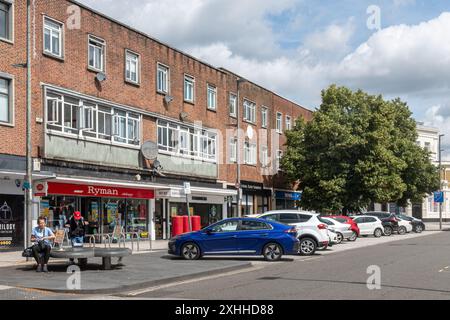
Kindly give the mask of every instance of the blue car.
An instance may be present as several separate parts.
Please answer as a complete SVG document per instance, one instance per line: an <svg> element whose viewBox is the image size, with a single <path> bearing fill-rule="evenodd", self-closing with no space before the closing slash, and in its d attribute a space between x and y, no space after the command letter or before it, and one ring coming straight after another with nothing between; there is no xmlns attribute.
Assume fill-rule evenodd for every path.
<svg viewBox="0 0 450 320"><path fill-rule="evenodd" d="M195 260L207 255L263 255L266 260L271 261L275 261L280 260L283 254L290 255L298 254L299 241L296 236L297 233L294 227L268 220L253 218L229 218L216 223L205 228L199 231L182 234L171 238L169 242L169 254L180 256L188 260Z"/></svg>

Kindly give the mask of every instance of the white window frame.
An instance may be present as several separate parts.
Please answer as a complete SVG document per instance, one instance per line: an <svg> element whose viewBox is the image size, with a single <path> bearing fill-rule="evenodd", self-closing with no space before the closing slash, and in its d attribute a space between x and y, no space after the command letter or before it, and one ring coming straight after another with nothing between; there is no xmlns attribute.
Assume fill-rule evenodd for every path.
<svg viewBox="0 0 450 320"><path fill-rule="evenodd" d="M237 116L237 104L238 102L237 95L233 93L230 93L229 96L229 115L232 117L236 118Z"/></svg>
<svg viewBox="0 0 450 320"><path fill-rule="evenodd" d="M267 128L268 126L268 108L263 106L261 110L261 124L262 128Z"/></svg>
<svg viewBox="0 0 450 320"><path fill-rule="evenodd" d="M46 89L45 98L45 125L47 133L102 143L125 146L132 148L139 148L142 135L141 128L142 116L137 113L94 101L51 90ZM77 113L77 128L73 128L65 125L64 120L65 105L71 105L71 117L73 107L78 108ZM125 132L119 129L118 122L122 117L125 122ZM69 103L66 99L73 99L78 100L78 104ZM99 126L100 122L103 122L103 131L100 133ZM132 127L133 136L130 136L130 127ZM122 116L118 115L119 112L125 114ZM86 116L86 111L89 115L87 120ZM111 131L108 135L107 127ZM50 108L52 115L48 114ZM54 121L49 121L51 116ZM55 103L49 104L50 101ZM61 112L58 111L61 107Z"/></svg>
<svg viewBox="0 0 450 320"><path fill-rule="evenodd" d="M281 112L277 112L276 115L276 132L282 134L283 132L283 116Z"/></svg>
<svg viewBox="0 0 450 320"><path fill-rule="evenodd" d="M158 151L159 153L208 162L217 163L217 133L208 130L185 125L181 125L176 123L165 120L157 120L157 135ZM188 138L185 144L181 143L181 137ZM175 139L170 139L171 134Z"/></svg>
<svg viewBox="0 0 450 320"><path fill-rule="evenodd" d="M230 139L229 148L230 146L229 153L230 157L229 158L231 163L236 163L237 161L237 137L236 139L235 137Z"/></svg>
<svg viewBox="0 0 450 320"><path fill-rule="evenodd" d="M286 115L286 125L285 129L287 130L291 130L292 128L291 118L292 119L290 116Z"/></svg>
<svg viewBox="0 0 450 320"><path fill-rule="evenodd" d="M156 91L159 93L165 94L169 94L170 92L170 69L168 66L161 63L157 62L156 73ZM159 78L160 72L164 74L165 74L165 80L164 82L165 88L160 88L160 83Z"/></svg>
<svg viewBox="0 0 450 320"><path fill-rule="evenodd" d="M245 141L247 142L244 142L244 164L256 166L257 162L257 145L254 143L250 143L249 141Z"/></svg>
<svg viewBox="0 0 450 320"><path fill-rule="evenodd" d="M207 109L210 110L217 110L217 88L215 85L211 84L207 84ZM210 98L210 93L214 94L213 95L213 99L211 101ZM213 103L212 105L210 104Z"/></svg>
<svg viewBox="0 0 450 320"><path fill-rule="evenodd" d="M184 76L183 87L184 102L194 103L195 101L195 77L191 76L192 75L185 74ZM191 86L191 90L192 90L191 94L192 98L190 100L187 96L188 91L187 90L187 84L188 82Z"/></svg>
<svg viewBox="0 0 450 320"><path fill-rule="evenodd" d="M7 6L8 6L8 15L7 28L8 34L6 38L2 37L0 37L0 41L6 42L10 44L14 44L14 25L15 27L14 18L14 13L15 9L13 0L0 0L0 4L1 3Z"/></svg>
<svg viewBox="0 0 450 320"><path fill-rule="evenodd" d="M245 122L250 122L248 123L255 124L256 122L256 103L248 99L245 99L244 97L243 106L243 118Z"/></svg>
<svg viewBox="0 0 450 320"><path fill-rule="evenodd" d="M131 50L127 49L125 49L125 81L134 84L139 85L141 80L140 78L141 70L141 62L140 55L137 53ZM136 63L136 81L131 78L131 66L132 62ZM130 77L128 77L128 71L130 72ZM130 66L130 70L127 69L129 65Z"/></svg>
<svg viewBox="0 0 450 320"><path fill-rule="evenodd" d="M0 93L0 94L5 95L7 96L8 106L8 121L0 121L0 125L13 127L15 122L14 111L14 106L15 102L14 95L14 84L15 84L14 80L14 76L0 72L0 79L5 80L6 80L8 88L8 92L6 94L4 93Z"/></svg>
<svg viewBox="0 0 450 320"><path fill-rule="evenodd" d="M64 23L61 22L55 19L51 18L47 16L43 16L43 52L46 56L47 55L61 59L65 58L64 57ZM59 50L60 50L59 54L54 53L53 50L53 43L52 39L55 32L59 35ZM46 30L50 30L50 50L46 50L46 46L45 39ZM57 29L52 26L46 25L46 22L49 22L59 26L59 29Z"/></svg>
<svg viewBox="0 0 450 320"><path fill-rule="evenodd" d="M281 150L277 150L276 155L276 169L277 171L281 171L280 165L281 163L281 159L283 155L283 151Z"/></svg>
<svg viewBox="0 0 450 320"><path fill-rule="evenodd" d="M94 35L89 34L88 37L88 69L98 72L101 72L106 73L106 42L105 40ZM102 55L100 60L102 65L98 69L95 65L96 61L95 56L95 50L93 51L94 53L93 61L94 65L90 65L90 55L91 49L90 51L91 46L96 48L101 47L101 53ZM93 42L96 44L91 44L91 42Z"/></svg>
<svg viewBox="0 0 450 320"><path fill-rule="evenodd" d="M268 148L267 146L261 146L261 166L264 167L268 167L269 163L269 159Z"/></svg>

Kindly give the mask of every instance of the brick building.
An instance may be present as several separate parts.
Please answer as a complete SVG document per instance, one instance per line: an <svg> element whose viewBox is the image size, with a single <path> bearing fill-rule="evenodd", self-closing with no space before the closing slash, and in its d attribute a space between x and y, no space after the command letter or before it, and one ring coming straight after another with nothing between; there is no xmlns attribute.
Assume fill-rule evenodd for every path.
<svg viewBox="0 0 450 320"><path fill-rule="evenodd" d="M58 228L74 209L79 209L90 223L89 233L107 233L119 223L127 232L138 232L143 237L166 238L170 235L171 216L188 214L185 198L182 194L183 182L191 182L190 209L194 215L200 215L203 225L237 214L237 161L239 157L242 214L258 213L273 208L292 207L298 195L277 170L277 158L281 156L285 139L283 131L292 127L297 117L312 118L310 111L250 81L239 81L238 73L215 67L74 1L56 0L36 0L32 8L32 118L34 221L39 214L47 215L51 227ZM14 230L0 234L0 238L12 237L12 245L19 245L23 237L23 180L25 171L26 129L26 69L21 66L26 60L26 0L0 0L0 133L4 140L0 147L0 212L6 212L2 223L14 224Z"/></svg>

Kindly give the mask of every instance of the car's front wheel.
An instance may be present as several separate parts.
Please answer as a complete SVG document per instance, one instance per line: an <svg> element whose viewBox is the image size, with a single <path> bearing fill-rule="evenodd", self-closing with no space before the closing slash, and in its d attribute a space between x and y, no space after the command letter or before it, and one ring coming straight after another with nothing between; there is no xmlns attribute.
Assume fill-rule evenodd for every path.
<svg viewBox="0 0 450 320"><path fill-rule="evenodd" d="M377 228L374 232L374 236L377 238L381 237L382 235L382 230L379 228Z"/></svg>
<svg viewBox="0 0 450 320"><path fill-rule="evenodd" d="M182 246L181 250L181 254L184 259L189 260L195 260L199 259L201 255L200 250L200 249L197 244L193 243L186 243Z"/></svg>
<svg viewBox="0 0 450 320"><path fill-rule="evenodd" d="M385 226L387 227L384 227L384 232L385 236L391 236L393 232L393 228L389 226Z"/></svg>
<svg viewBox="0 0 450 320"><path fill-rule="evenodd" d="M281 259L283 252L283 251L280 245L276 243L270 243L266 245L263 250L263 255L266 261L277 261Z"/></svg>
<svg viewBox="0 0 450 320"><path fill-rule="evenodd" d="M309 238L302 238L301 240L300 238L299 250L299 254L304 255L312 255L315 253L317 246L316 242L313 239Z"/></svg>
<svg viewBox="0 0 450 320"><path fill-rule="evenodd" d="M352 235L347 239L350 241L356 241L356 240L358 236L356 232L354 231L353 230Z"/></svg>
<svg viewBox="0 0 450 320"><path fill-rule="evenodd" d="M402 226L400 226L398 230L398 234L401 235L403 235L407 233L407 231L406 227Z"/></svg>

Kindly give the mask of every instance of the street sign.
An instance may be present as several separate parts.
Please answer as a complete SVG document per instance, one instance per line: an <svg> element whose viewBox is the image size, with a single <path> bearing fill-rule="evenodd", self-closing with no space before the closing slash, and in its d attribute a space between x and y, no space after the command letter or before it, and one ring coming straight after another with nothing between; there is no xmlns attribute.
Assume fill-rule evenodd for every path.
<svg viewBox="0 0 450 320"><path fill-rule="evenodd" d="M191 187L189 182L184 182L184 191L185 195L191 194Z"/></svg>
<svg viewBox="0 0 450 320"><path fill-rule="evenodd" d="M437 203L443 203L444 201L444 193L441 191L437 191L439 192L434 192L434 202Z"/></svg>

